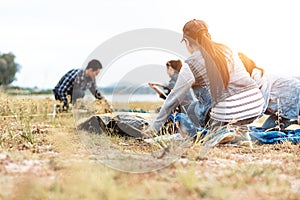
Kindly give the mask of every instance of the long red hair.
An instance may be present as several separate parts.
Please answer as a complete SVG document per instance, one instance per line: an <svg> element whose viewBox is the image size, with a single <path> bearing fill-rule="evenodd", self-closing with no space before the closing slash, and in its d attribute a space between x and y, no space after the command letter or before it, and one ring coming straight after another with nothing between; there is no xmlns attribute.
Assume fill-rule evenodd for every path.
<svg viewBox="0 0 300 200"><path fill-rule="evenodd" d="M233 63L232 54L231 50L226 46L222 44L212 41L209 33L207 24L203 21L194 19L185 24L183 28L183 37L189 40L190 43L196 44L199 48L205 60L206 67L209 77L209 72L211 75L210 80L211 84L215 85L214 89L218 89L220 86L220 84L223 84L223 87L227 88L229 81L230 77L228 68L228 64ZM216 77L215 69L217 69L219 77ZM223 82L221 82L215 78L221 78Z"/></svg>

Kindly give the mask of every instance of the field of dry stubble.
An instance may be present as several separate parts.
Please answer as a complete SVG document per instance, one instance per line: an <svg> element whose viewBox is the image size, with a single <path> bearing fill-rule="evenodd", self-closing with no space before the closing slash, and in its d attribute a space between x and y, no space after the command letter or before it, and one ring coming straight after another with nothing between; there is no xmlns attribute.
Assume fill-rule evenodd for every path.
<svg viewBox="0 0 300 200"><path fill-rule="evenodd" d="M47 98L17 98L0 93L0 199L6 200L11 199L141 199L257 199L300 199L300 144L295 145L288 142L272 145L260 145L254 144L252 149L247 148L222 146L209 149L200 155L202 145L196 145L186 150L183 157L161 169L145 173L128 173L115 170L101 164L85 147L79 138L75 127L72 113L61 114L53 118L52 114L54 100ZM145 103L140 105L132 104L147 110L147 106L154 107Z"/></svg>

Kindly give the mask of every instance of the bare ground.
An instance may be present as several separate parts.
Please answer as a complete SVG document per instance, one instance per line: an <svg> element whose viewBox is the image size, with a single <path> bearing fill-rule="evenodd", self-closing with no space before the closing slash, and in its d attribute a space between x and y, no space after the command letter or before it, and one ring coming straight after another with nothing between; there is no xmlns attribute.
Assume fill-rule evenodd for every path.
<svg viewBox="0 0 300 200"><path fill-rule="evenodd" d="M294 145L287 143L272 145L254 145L253 149L237 147L228 147L224 146L207 149L203 154L200 147L195 146L191 148L180 158L166 167L152 172L142 173L127 173L112 169L100 163L82 144L74 128L49 128L45 135L45 143L41 145L39 153L28 150L14 150L2 149L0 155L0 199L123 199L255 199L300 199L300 144Z"/></svg>
<svg viewBox="0 0 300 200"><path fill-rule="evenodd" d="M53 118L46 113L52 113L53 101L48 99L37 102L31 99L20 100L0 95L0 200L47 199L133 199L140 200L147 199L151 200L162 199L204 199L208 200L215 199L242 199L246 200L259 199L277 199L300 199L300 144L295 145L288 142L272 145L260 145L254 144L252 149L239 147L223 146L205 149L199 145L195 145L185 150L179 158L160 169L144 173L129 173L113 169L102 163L95 154L91 153L90 149L82 139L74 127L74 120L71 115L63 115ZM135 150L136 143L131 143L127 141L121 141L121 146L131 151ZM153 162L159 162L157 158L153 158ZM103 155L98 150L97 155ZM36 113L39 117L33 118ZM140 149L146 147L139 145ZM110 156L114 156L112 151Z"/></svg>

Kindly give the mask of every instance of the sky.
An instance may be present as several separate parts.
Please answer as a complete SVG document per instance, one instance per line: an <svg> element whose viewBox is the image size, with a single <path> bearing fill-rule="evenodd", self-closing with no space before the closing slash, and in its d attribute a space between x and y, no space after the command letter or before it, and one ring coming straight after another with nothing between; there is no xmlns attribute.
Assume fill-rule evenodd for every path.
<svg viewBox="0 0 300 200"><path fill-rule="evenodd" d="M42 89L50 89L54 87L61 77L72 68L81 68L86 59L99 45L113 37L124 32L144 28L162 28L182 33L182 26L191 19L202 19L208 24L210 33L214 41L225 44L235 51L242 51L251 58L261 67L273 73L286 76L300 76L300 61L299 57L300 37L300 30L299 25L300 17L297 0L187 0L183 1L175 0L111 0L107 1L101 0L87 0L83 1L69 0L0 0L0 53L12 52L16 57L16 62L22 66L13 85L23 87L36 87ZM164 64L168 56L155 60L155 53L151 57L154 64ZM117 81L119 76L109 78L110 82Z"/></svg>

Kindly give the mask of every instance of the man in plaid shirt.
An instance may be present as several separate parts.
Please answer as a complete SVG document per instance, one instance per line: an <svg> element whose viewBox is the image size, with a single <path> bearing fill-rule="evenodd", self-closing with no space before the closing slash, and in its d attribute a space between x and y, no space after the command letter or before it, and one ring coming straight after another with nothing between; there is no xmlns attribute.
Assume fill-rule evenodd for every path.
<svg viewBox="0 0 300 200"><path fill-rule="evenodd" d="M101 68L102 70L102 65L99 61L94 59L89 62L85 70L79 69L73 69L67 72L60 80L53 90L54 95L56 100L62 101L64 105L63 106L63 111L67 111L69 107L69 105L67 97L69 94L71 97L71 103L75 103L78 98L83 98L87 89L89 89L94 96L98 99L102 99L103 98L99 90L97 90L95 78L100 72Z"/></svg>

